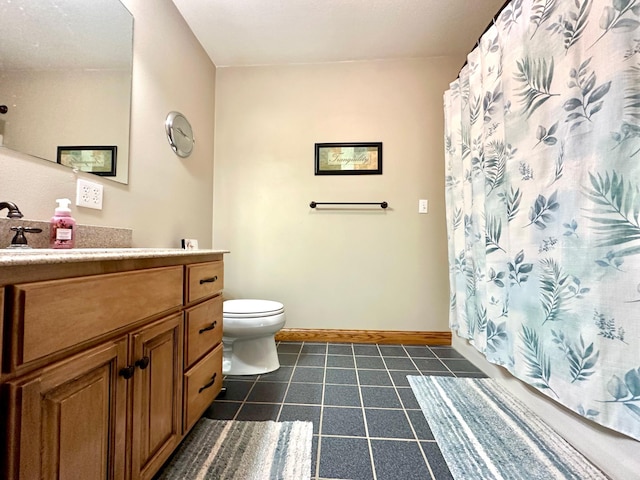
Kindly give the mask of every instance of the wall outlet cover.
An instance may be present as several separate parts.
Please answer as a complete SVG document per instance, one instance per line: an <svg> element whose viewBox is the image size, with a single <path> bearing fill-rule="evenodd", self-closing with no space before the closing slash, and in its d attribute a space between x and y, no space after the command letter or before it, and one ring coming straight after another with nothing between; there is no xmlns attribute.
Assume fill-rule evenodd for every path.
<svg viewBox="0 0 640 480"><path fill-rule="evenodd" d="M85 207L100 210L102 210L103 196L103 185L78 178L77 182L76 197L76 206Z"/></svg>

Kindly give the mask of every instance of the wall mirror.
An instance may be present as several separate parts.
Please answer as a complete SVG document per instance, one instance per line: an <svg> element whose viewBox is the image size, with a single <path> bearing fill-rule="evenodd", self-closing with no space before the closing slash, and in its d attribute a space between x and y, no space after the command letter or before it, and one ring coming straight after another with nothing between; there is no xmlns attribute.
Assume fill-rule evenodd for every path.
<svg viewBox="0 0 640 480"><path fill-rule="evenodd" d="M0 146L55 163L58 161L58 147L78 146L85 150L89 145L97 151L104 147L116 147L115 174L101 177L122 183L128 183L129 139L133 43L133 17L120 0L0 0L0 16L2 23L0 30L0 104L7 108L0 108L0 121ZM87 154L81 163L73 167L83 171L98 171L102 156L93 159Z"/></svg>

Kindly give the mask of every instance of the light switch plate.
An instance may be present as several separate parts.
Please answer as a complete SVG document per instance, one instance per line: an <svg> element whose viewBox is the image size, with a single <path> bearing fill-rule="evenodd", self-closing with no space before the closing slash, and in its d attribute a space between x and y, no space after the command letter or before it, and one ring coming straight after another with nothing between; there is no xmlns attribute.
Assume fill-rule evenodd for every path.
<svg viewBox="0 0 640 480"><path fill-rule="evenodd" d="M422 214L424 214L428 213L428 200L426 199L420 199L419 201L418 212Z"/></svg>
<svg viewBox="0 0 640 480"><path fill-rule="evenodd" d="M86 179L77 179L76 202L76 206L85 207L100 210L102 210L103 196L103 185L85 180Z"/></svg>

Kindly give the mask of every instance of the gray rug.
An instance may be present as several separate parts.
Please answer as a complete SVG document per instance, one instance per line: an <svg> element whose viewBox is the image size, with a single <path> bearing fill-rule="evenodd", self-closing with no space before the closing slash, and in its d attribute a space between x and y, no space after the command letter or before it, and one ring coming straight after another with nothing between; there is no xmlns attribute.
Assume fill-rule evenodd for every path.
<svg viewBox="0 0 640 480"><path fill-rule="evenodd" d="M580 480L608 478L530 410L496 381L492 379L408 376L408 380L453 476L456 479L519 479L526 480L573 479Z"/></svg>
<svg viewBox="0 0 640 480"><path fill-rule="evenodd" d="M202 418L194 427L157 479L167 480L201 479L230 480L298 480L310 478L313 427L311 422L272 422L221 421Z"/></svg>

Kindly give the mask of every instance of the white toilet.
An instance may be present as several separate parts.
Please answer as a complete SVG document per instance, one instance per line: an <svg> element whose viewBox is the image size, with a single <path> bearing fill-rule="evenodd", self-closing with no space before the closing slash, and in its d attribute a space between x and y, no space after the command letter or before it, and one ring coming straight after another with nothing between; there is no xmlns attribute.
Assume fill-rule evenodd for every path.
<svg viewBox="0 0 640 480"><path fill-rule="evenodd" d="M280 367L274 336L285 324L285 314L283 304L274 301L254 299L236 299L223 301L223 375L253 375L266 373L276 370Z"/></svg>

